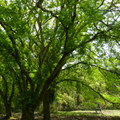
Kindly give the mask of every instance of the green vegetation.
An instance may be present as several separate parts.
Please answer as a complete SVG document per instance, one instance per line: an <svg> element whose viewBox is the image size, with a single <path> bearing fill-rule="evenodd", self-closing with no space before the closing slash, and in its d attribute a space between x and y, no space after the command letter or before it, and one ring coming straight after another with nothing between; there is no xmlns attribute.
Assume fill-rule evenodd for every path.
<svg viewBox="0 0 120 120"><path fill-rule="evenodd" d="M100 111L97 115L96 112L94 110L90 111L91 110L86 110L84 111L70 111L66 112L62 111L57 112L56 115L61 116L120 116L120 111L118 110L103 110L101 115Z"/></svg>
<svg viewBox="0 0 120 120"><path fill-rule="evenodd" d="M119 0L2 0L0 3L0 106L1 108L0 113L6 115L3 119L8 119L12 116L12 112L21 112L21 120L34 120L36 111L43 115L44 120L50 120L50 113L60 111L82 110L109 109L120 109L120 62L120 38L119 34L120 28L120 5Z"/></svg>

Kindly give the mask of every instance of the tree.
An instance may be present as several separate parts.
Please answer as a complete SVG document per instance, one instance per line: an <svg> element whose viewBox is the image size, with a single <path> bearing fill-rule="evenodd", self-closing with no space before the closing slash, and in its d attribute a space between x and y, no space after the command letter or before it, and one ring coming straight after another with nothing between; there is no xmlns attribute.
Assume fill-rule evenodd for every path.
<svg viewBox="0 0 120 120"><path fill-rule="evenodd" d="M109 43L112 41L116 42L115 40L118 36L117 31L115 36L112 34L118 29L117 24L119 23L118 19L119 15L119 11L118 2L113 0L111 2L104 0L81 1L77 0L62 0L60 1L56 0L52 1L42 0L38 0L37 2L29 0L12 0L14 1L7 2L2 1L0 10L1 14L0 19L0 36L1 34L0 43L0 47L5 50L7 54L8 54L12 57L12 61L16 67L14 69L18 77L17 84L21 98L22 108L22 120L34 120L34 112L36 108L40 105L43 100L44 96L49 88L53 82L55 82L60 73L62 68L66 65L72 61L74 65L76 64L74 60L78 57L78 61L91 61L87 54L89 51L97 46L98 48L103 44ZM95 59L100 59L96 58L92 58Z"/></svg>
<svg viewBox="0 0 120 120"><path fill-rule="evenodd" d="M4 91L3 92L0 88L0 95L3 101L5 109L6 115L4 118L4 119L8 119L11 115L11 111L12 113L11 109L12 110L11 108L12 106L12 102L14 91L14 83L13 81L12 86L11 90L12 88L11 93L9 93L7 80L6 79L3 75L2 77L4 86L2 87L4 87ZM10 85L9 86L10 88ZM10 95L9 96L9 94L10 94Z"/></svg>
<svg viewBox="0 0 120 120"><path fill-rule="evenodd" d="M0 85L1 83L0 88L0 95L2 99L5 109L6 117L5 115L4 119L8 119L11 115L12 109L12 100L14 96L15 88L15 78L14 74L9 70L11 69L9 69L11 64L9 62L8 64L5 58L5 62L3 58L3 57L0 56L1 59L0 64L1 64L0 67ZM9 57L8 58L9 60Z"/></svg>
<svg viewBox="0 0 120 120"><path fill-rule="evenodd" d="M84 66L84 67L80 65L78 66L70 65L72 66L67 67L66 70L64 69L59 76L59 81L58 79L57 83L63 83L61 84L59 86L58 99L61 94L61 97L59 103L61 103L61 98L64 98L63 102L67 99L67 95L66 97L64 97L64 93L71 97L72 97L75 99L77 95L80 95L80 97L78 97L78 102L80 99L80 101L78 105L82 104L78 108L81 109L95 109L96 105L99 104L103 107L102 108L108 107L108 104L114 105L114 109L115 108L119 108L120 103L119 100L119 84L119 77L109 71L101 69L96 66L92 67L88 65ZM76 109L77 107L76 106L72 106L73 109ZM69 102L71 103L67 106L72 105L72 102ZM68 83L66 84L62 84L64 83ZM74 92L77 91L77 93ZM66 101L65 104L67 104ZM115 107L115 106L117 106L119 107ZM75 89L76 86L76 91ZM113 82L114 80L114 84ZM68 101L70 101L69 99ZM82 100L82 103L81 102Z"/></svg>
<svg viewBox="0 0 120 120"><path fill-rule="evenodd" d="M44 95L43 100L43 114L44 120L50 120L50 112L51 112L50 108L50 104L54 101L55 97L55 89L52 85L46 92Z"/></svg>

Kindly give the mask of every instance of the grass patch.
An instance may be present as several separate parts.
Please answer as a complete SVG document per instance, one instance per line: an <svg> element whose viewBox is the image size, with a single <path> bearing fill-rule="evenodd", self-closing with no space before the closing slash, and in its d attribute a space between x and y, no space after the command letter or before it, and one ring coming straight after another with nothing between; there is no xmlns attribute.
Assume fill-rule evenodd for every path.
<svg viewBox="0 0 120 120"><path fill-rule="evenodd" d="M80 112L82 111L57 111L59 112L55 113L56 115L61 116L101 116L101 114L97 114L92 112L84 111Z"/></svg>
<svg viewBox="0 0 120 120"><path fill-rule="evenodd" d="M85 111L79 110L77 111L59 111L56 113L55 114L55 115L60 116L120 116L120 110L103 110L101 114L100 112L96 113L95 111L83 110Z"/></svg>
<svg viewBox="0 0 120 120"><path fill-rule="evenodd" d="M16 120L18 118L16 118L12 116L11 115L10 120Z"/></svg>

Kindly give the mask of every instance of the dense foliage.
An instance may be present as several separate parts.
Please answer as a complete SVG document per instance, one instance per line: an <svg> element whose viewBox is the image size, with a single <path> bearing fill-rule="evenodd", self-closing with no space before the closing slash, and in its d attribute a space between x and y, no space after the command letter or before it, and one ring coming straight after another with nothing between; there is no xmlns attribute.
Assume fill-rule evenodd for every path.
<svg viewBox="0 0 120 120"><path fill-rule="evenodd" d="M62 104L65 109L71 109L70 105L75 105L75 97L77 100L77 104L81 104L84 106L89 106L92 101L104 103L109 102L113 104L120 104L119 96L120 86L120 80L119 76L120 66L119 67L120 59L119 53L120 51L120 38L119 34L120 18L120 5L119 0L48 0L10 0L8 1L4 0L0 2L0 86L1 84L0 95L5 107L9 111L5 111L8 119L11 114L11 105L15 106L19 106L19 108L22 112L22 120L34 120L34 113L43 102L43 106L44 120L50 120L50 115L49 106L54 100L56 95L56 102ZM73 92L70 96L69 91Z"/></svg>

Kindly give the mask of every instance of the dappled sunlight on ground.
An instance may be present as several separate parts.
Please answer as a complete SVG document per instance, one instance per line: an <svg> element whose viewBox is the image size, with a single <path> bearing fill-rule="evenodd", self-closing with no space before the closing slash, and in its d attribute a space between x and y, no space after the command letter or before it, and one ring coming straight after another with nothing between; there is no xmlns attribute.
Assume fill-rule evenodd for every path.
<svg viewBox="0 0 120 120"><path fill-rule="evenodd" d="M51 120L120 120L120 110L102 110L102 114L99 110L96 114L96 111L94 110L78 110L74 111L60 111L56 113L52 114L51 115ZM21 114L19 113L13 113L13 115L10 120L20 120L20 118ZM42 120L42 116L37 112L35 114L35 120ZM1 115L3 116L2 113Z"/></svg>
<svg viewBox="0 0 120 120"><path fill-rule="evenodd" d="M96 114L96 111L94 110L77 110L75 111L60 111L59 110L58 115L66 115L64 116L69 115L78 115L76 116L82 115L86 115L84 116L89 115L92 116L90 115L99 116L120 116L120 110L102 110L102 112L98 110Z"/></svg>
<svg viewBox="0 0 120 120"><path fill-rule="evenodd" d="M103 110L103 114L109 116L120 116L120 110Z"/></svg>

